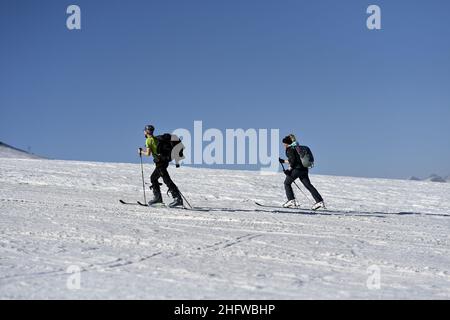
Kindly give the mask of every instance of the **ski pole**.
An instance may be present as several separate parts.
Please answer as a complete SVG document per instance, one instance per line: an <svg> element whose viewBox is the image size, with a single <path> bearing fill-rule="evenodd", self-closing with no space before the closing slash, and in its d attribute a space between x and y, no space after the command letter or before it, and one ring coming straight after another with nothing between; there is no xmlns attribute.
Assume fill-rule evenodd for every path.
<svg viewBox="0 0 450 320"><path fill-rule="evenodd" d="M143 165L142 156L141 152L139 153L140 157L141 170L142 180L143 188L144 200L144 204L147 204L145 190L145 185L143 169ZM142 151L141 147L139 150Z"/></svg>
<svg viewBox="0 0 450 320"><path fill-rule="evenodd" d="M189 206L192 210L193 208L186 198L185 197L181 192L179 189L178 191L184 200Z"/></svg>
<svg viewBox="0 0 450 320"><path fill-rule="evenodd" d="M306 198L310 203L312 201L309 198L304 192L297 184L295 181L295 179L293 182L294 184L301 192ZM284 164L281 163L283 170L283 172L286 172L284 165Z"/></svg>

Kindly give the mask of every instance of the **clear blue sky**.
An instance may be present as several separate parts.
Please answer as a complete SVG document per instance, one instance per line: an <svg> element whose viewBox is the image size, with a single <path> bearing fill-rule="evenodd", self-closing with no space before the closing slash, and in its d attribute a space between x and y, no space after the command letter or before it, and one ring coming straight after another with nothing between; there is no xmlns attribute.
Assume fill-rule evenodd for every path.
<svg viewBox="0 0 450 320"><path fill-rule="evenodd" d="M294 132L313 149L318 164L313 173L360 176L404 178L411 175L450 174L450 0L389 1L373 0L257 1L229 0L156 1L80 0L68 1L0 0L0 140L51 158L101 161L137 162L136 147L143 144L142 127L151 122L163 133L178 128L192 128L194 120L203 120L205 128L281 128L280 135ZM382 8L382 31L369 31L366 27L366 7L375 3ZM82 31L69 31L66 27L66 7L71 4L80 5L82 12Z"/></svg>

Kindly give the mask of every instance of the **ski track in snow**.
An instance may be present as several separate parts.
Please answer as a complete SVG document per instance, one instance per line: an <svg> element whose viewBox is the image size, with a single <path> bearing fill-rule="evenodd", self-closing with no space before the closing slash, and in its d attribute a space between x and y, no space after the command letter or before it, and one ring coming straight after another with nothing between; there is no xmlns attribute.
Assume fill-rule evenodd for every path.
<svg viewBox="0 0 450 320"><path fill-rule="evenodd" d="M450 185L424 182L311 175L312 182L322 194L329 209L338 212L310 215L283 209L275 210L255 206L254 201L275 205L284 202L283 175L262 175L258 172L233 171L170 167L170 173L192 205L215 208L208 212L121 205L118 200L133 201L142 200L140 165L67 161L0 159L0 299L107 299L111 298L182 299L414 299L450 299ZM81 289L69 290L66 285L69 275L66 271L72 264L81 268ZM380 267L381 286L380 290L369 290L366 284L368 277L367 268L373 265ZM305 208L311 206L296 189L297 197ZM147 179L154 165L145 164L145 175Z"/></svg>

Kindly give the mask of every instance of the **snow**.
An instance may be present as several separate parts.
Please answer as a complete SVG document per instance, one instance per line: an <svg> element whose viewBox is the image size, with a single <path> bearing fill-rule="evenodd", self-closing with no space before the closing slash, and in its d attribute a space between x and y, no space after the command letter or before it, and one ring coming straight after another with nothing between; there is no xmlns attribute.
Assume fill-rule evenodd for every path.
<svg viewBox="0 0 450 320"><path fill-rule="evenodd" d="M429 182L311 175L311 179L334 213L302 214L285 209L273 210L255 207L254 200L275 205L284 201L283 174L263 175L257 172L186 168L169 168L174 180L193 205L216 208L209 212L200 212L120 205L118 199L133 201L142 199L140 164L94 163L48 160L0 159L0 299L128 299L135 298L160 299L450 299L450 185ZM68 287L67 283L74 275L67 272L70 266L77 266L81 269L79 290ZM367 286L370 271L374 268L380 271L380 289ZM296 189L297 197L305 208L311 206ZM146 164L145 177L150 175L153 165Z"/></svg>

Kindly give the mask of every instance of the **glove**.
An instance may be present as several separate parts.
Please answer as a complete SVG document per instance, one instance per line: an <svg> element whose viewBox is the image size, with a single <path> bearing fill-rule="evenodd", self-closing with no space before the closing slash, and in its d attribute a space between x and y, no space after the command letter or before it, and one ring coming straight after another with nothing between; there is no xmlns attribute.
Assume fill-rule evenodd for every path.
<svg viewBox="0 0 450 320"><path fill-rule="evenodd" d="M138 153L141 157L142 153L142 148L139 148L138 151Z"/></svg>
<svg viewBox="0 0 450 320"><path fill-rule="evenodd" d="M283 170L283 171L286 176L291 176L291 171L289 170Z"/></svg>
<svg viewBox="0 0 450 320"><path fill-rule="evenodd" d="M285 160L281 158L279 158L279 160L280 164L284 164L285 162Z"/></svg>
<svg viewBox="0 0 450 320"><path fill-rule="evenodd" d="M180 164L176 164L176 168L179 168L180 166Z"/></svg>

